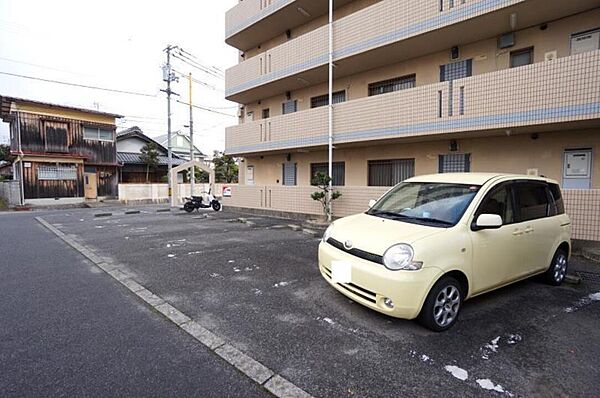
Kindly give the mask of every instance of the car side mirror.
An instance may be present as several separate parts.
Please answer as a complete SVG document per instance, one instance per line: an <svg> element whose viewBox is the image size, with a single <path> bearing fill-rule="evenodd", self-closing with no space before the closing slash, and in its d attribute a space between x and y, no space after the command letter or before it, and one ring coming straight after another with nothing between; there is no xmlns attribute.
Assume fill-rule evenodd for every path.
<svg viewBox="0 0 600 398"><path fill-rule="evenodd" d="M501 216L496 214L481 214L477 219L475 225L475 230L490 229L497 229L501 227L503 223Z"/></svg>
<svg viewBox="0 0 600 398"><path fill-rule="evenodd" d="M369 201L369 208L371 208L375 205L377 201L373 199L372 199L370 200Z"/></svg>

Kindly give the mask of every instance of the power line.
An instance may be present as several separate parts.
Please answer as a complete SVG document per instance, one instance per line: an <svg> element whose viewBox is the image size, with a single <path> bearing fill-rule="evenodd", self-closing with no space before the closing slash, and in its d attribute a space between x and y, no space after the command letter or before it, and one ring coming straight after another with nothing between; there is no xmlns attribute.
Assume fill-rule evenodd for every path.
<svg viewBox="0 0 600 398"><path fill-rule="evenodd" d="M173 57L207 74L217 78L219 79L223 79L223 76L220 75L208 69L204 66L200 64L188 57L183 54L179 53L175 53L177 54L173 54Z"/></svg>
<svg viewBox="0 0 600 398"><path fill-rule="evenodd" d="M84 74L72 71L47 66L38 64L21 61L3 57L0 57L0 60L15 63L31 66L44 69L50 70L67 73L83 76L87 76Z"/></svg>
<svg viewBox="0 0 600 398"><path fill-rule="evenodd" d="M180 52L181 51L194 59L200 63L201 63L200 59L199 59L194 55L188 52L182 48L180 48ZM212 69L218 73L224 74L222 73L224 73L222 69L218 67L214 66L208 66L208 68Z"/></svg>
<svg viewBox="0 0 600 398"><path fill-rule="evenodd" d="M202 81L192 78L192 81L196 83L216 91L218 91L218 89L214 86ZM185 77L187 80L189 77L189 75L172 68L172 71L176 73L182 77Z"/></svg>
<svg viewBox="0 0 600 398"><path fill-rule="evenodd" d="M0 74L28 79L41 81L58 84L90 89L112 92L124 94L141 96L155 98L158 96L156 94L152 94L136 92L123 90L113 89L103 87L86 85L82 84L61 81L36 77L23 75L0 71Z"/></svg>
<svg viewBox="0 0 600 398"><path fill-rule="evenodd" d="M195 108L197 108L206 111L231 117L235 117L237 116L229 114L222 112L221 112L208 108L197 105L192 104L191 106ZM176 101L178 102L185 105L190 106L190 104L184 101L178 100Z"/></svg>

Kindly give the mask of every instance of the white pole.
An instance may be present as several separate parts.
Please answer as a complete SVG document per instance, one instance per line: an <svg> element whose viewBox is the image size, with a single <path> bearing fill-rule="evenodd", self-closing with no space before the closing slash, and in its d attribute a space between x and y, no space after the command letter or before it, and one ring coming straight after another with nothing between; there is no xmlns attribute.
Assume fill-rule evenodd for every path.
<svg viewBox="0 0 600 398"><path fill-rule="evenodd" d="M329 185L329 190L327 199L328 213L327 221L331 223L332 217L332 172L333 164L332 166L333 156L333 0L329 0L329 79L329 94L328 123L328 174L330 178Z"/></svg>

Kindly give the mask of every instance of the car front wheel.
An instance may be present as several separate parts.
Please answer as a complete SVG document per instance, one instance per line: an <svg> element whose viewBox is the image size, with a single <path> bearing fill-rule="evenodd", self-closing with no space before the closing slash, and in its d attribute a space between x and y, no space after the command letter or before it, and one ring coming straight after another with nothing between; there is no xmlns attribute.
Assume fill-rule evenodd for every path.
<svg viewBox="0 0 600 398"><path fill-rule="evenodd" d="M461 286L457 280L451 277L447 276L441 278L431 289L426 299L420 314L418 320L422 325L434 331L439 332L446 330L453 326L457 320L462 305L463 297Z"/></svg>
<svg viewBox="0 0 600 398"><path fill-rule="evenodd" d="M557 286L561 285L566 275L568 266L568 256L565 250L561 249L558 249L553 258L551 265L545 273L544 278L548 284L552 285Z"/></svg>

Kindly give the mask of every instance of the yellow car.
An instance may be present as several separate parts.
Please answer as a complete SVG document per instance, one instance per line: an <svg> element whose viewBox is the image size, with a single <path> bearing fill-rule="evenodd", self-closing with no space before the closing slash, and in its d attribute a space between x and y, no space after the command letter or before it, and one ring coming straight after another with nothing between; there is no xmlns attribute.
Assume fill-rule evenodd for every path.
<svg viewBox="0 0 600 398"><path fill-rule="evenodd" d="M543 274L546 281L553 285L561 284L566 274L570 252L571 222L566 214L558 182L542 177L484 173L453 173L414 177L395 186L377 201L371 201L368 212L336 220L328 227L319 246L319 266L321 274L335 289L355 301L377 311L394 317L419 320L423 325L435 331L443 331L455 324L464 300L537 274Z"/></svg>

